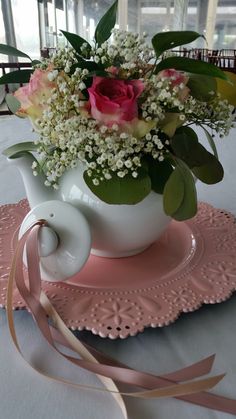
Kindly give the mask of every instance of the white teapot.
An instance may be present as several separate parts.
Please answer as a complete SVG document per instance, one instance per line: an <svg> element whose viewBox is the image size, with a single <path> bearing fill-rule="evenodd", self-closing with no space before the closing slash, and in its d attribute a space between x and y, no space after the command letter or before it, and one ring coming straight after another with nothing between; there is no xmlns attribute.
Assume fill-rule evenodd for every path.
<svg viewBox="0 0 236 419"><path fill-rule="evenodd" d="M166 216L163 209L162 196L152 191L139 203L132 205L110 205L100 200L88 187L83 178L84 167L82 164L75 168L69 170L61 177L58 190L47 187L43 175L34 176L31 168L34 158L30 153L22 153L7 159L18 168L22 176L31 210L23 222L20 231L20 236L37 219L45 219L50 227L43 227L40 239L40 248L42 275L43 279L50 280L64 280L78 272L86 261L90 253L97 256L112 258L128 257L142 252L157 240L170 221L170 217Z"/></svg>

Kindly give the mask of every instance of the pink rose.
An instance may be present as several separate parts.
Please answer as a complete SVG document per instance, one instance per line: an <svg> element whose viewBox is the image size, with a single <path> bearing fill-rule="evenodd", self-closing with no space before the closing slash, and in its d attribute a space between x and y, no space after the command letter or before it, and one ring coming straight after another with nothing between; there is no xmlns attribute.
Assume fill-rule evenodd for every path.
<svg viewBox="0 0 236 419"><path fill-rule="evenodd" d="M46 70L36 69L31 76L28 84L20 88L13 94L18 100L21 104L21 108L16 112L20 116L29 116L33 120L40 117L43 111L47 106L46 102L51 94L51 90L56 86L55 82L49 81L48 75L51 70Z"/></svg>
<svg viewBox="0 0 236 419"><path fill-rule="evenodd" d="M142 81L138 80L123 80L111 78L98 77L94 77L92 86L88 89L90 102L90 111L93 118L104 124L109 125L114 123L121 124L126 121L130 121L138 116L138 107L137 100L144 89L144 85Z"/></svg>
<svg viewBox="0 0 236 419"><path fill-rule="evenodd" d="M185 84L187 83L189 78L184 74L174 69L165 69L167 70L162 70L162 71L158 73L158 79L165 78L170 79L171 82L173 87L181 84L181 83Z"/></svg>

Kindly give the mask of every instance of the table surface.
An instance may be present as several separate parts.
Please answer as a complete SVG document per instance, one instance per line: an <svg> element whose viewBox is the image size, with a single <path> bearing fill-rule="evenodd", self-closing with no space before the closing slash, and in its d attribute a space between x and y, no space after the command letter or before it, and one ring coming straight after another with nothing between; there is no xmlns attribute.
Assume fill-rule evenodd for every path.
<svg viewBox="0 0 236 419"><path fill-rule="evenodd" d="M108 354L133 367L145 371L158 374L170 372L197 361L213 353L217 354L213 373L228 372L225 378L213 392L236 398L236 335L235 331L236 315L236 295L234 295L224 303L213 305L206 305L196 312L184 314L173 324L167 327L154 329L149 328L139 335L122 340L103 339L85 331L78 334L82 339ZM118 407L109 394L80 390L48 380L38 374L28 366L16 351L9 335L5 311L0 309L0 417L6 419L30 419L34 417L38 419L78 419L118 419L122 417ZM45 371L85 384L100 385L96 377L92 374L70 365L51 350L38 332L30 315L25 311L17 311L15 315L16 329L22 349L32 364ZM150 400L146 401L126 398L129 419L178 419L182 418L201 419L226 419L234 416L200 407L175 399ZM225 169L225 179L219 184L208 187L198 182L198 199L208 202L219 208L227 209L236 215L236 188L235 181L236 129L233 129L229 137L217 140L219 155ZM6 159L0 155L0 204L16 202L25 196L24 187L16 168L7 165ZM0 151L18 141L32 140L35 136L27 120L21 120L13 116L0 118Z"/></svg>

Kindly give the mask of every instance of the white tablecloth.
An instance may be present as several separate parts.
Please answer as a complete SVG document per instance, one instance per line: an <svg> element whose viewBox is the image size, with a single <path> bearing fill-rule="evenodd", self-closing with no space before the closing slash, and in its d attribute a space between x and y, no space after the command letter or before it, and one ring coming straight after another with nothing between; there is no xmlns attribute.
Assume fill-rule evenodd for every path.
<svg viewBox="0 0 236 419"><path fill-rule="evenodd" d="M125 340L117 340L113 341L94 336L89 332L81 332L80 336L94 346L135 368L157 374L175 370L197 361L213 353L217 354L213 373L227 372L227 376L213 392L236 398L236 335L235 331L236 319L236 295L224 303L205 306L193 313L184 314L172 325L158 329L146 329L143 333ZM89 391L79 391L74 388L53 382L42 377L27 365L17 353L9 337L5 311L0 309L0 419L33 419L118 419L122 417L119 409L110 395ZM70 365L51 350L37 331L31 316L26 311L17 311L15 317L17 331L22 347L33 365L57 375L85 384L100 385L94 375ZM226 419L234 416L192 405L175 399L155 400L146 401L126 398L129 419L211 419ZM218 151L225 170L225 177L222 183L208 187L198 182L198 193L199 199L228 210L236 214L236 186L235 182L236 130L235 128L227 139L218 140ZM24 188L20 177L16 169L7 165L6 159L0 155L0 203L16 202L25 196ZM0 151L17 141L32 140L34 136L27 121L11 117L0 117Z"/></svg>

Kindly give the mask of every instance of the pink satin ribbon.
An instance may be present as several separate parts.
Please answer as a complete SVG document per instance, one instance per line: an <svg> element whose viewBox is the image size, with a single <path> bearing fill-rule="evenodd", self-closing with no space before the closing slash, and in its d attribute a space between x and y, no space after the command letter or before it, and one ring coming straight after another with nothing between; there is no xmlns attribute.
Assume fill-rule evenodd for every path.
<svg viewBox="0 0 236 419"><path fill-rule="evenodd" d="M106 377L110 380L124 383L145 389L145 391L129 393L121 393L115 395L117 399L125 417L127 417L123 400L119 395L123 394L128 396L149 398L156 397L175 397L182 400L216 410L222 411L227 413L236 414L236 400L234 400L203 391L212 387L223 378L223 375L196 381L192 381L186 384L179 383L201 376L210 372L214 361L214 355L211 356L199 362L177 371L160 376L154 376L154 375L134 370L110 358L91 347L77 340L83 351L87 351L88 356L84 359L79 359L75 357L66 355L56 347L55 341L75 351L73 343L74 335L72 340L56 328L49 325L48 320L48 313L51 313L51 320L58 321L58 317L63 328L63 322L48 301L48 311L47 308L47 297L42 298L41 279L40 274L38 248L38 233L40 228L45 224L44 221L39 221L29 228L19 242L16 251L13 262L10 276L15 277L16 285L21 295L32 314L40 330L48 342L54 349L71 362L102 377ZM15 333L12 313L10 305L12 288L8 293L8 300L7 307L10 331L17 348L19 349ZM29 284L29 288L26 286L23 273L23 251L26 244ZM116 393L116 386L114 385L109 391ZM100 388L93 388L97 390Z"/></svg>

